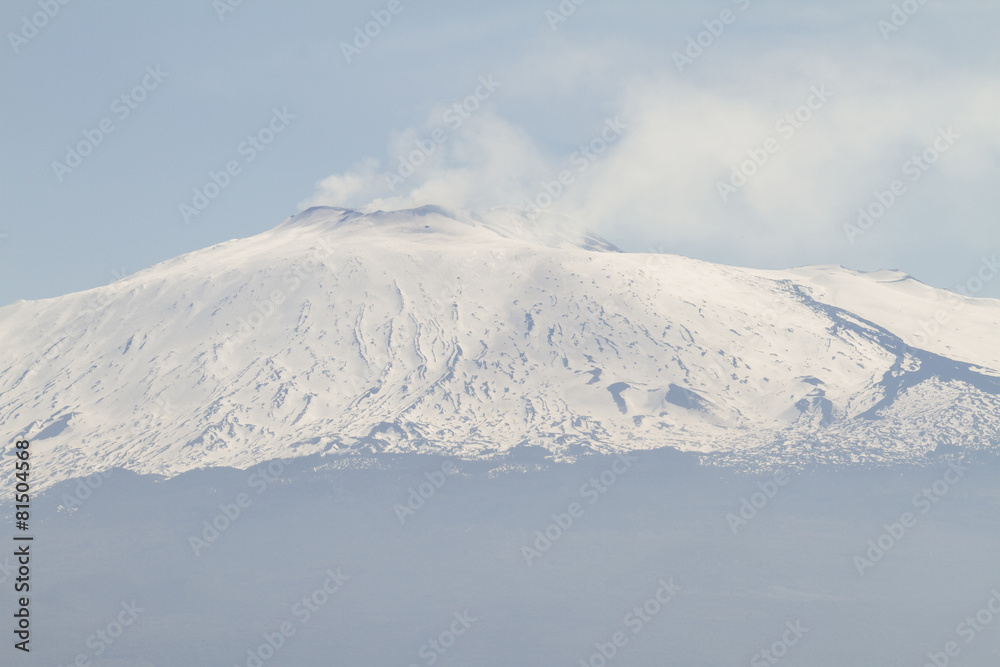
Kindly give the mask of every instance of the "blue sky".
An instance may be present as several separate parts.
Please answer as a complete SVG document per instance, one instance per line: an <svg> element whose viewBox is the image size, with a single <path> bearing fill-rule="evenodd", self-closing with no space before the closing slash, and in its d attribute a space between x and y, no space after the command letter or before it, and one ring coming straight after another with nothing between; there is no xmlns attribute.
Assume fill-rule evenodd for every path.
<svg viewBox="0 0 1000 667"><path fill-rule="evenodd" d="M862 270L897 267L936 287L967 285L1000 250L1000 50L996 38L1000 7L995 2L767 2L760 0L701 2L600 1L476 3L422 0L331 2L244 0L224 11L210 0L161 2L9 0L0 5L0 304L54 296L104 284L178 254L269 229L307 205L317 203L384 209L431 203L473 209L536 203L590 227L625 249L672 252L724 263L768 268L834 263ZM977 296L1000 297L999 275L972 286ZM83 142L84 157L66 155Z"/></svg>

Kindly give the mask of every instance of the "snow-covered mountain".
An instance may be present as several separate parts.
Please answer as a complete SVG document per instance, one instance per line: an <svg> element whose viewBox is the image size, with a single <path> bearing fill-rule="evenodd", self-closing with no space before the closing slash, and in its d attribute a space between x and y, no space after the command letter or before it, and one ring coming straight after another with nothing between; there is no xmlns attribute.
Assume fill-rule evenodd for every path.
<svg viewBox="0 0 1000 667"><path fill-rule="evenodd" d="M899 272L858 273L834 266L780 271L740 269L675 256L622 253L601 238L498 210L483 217L426 207L386 214L314 207L257 236L228 242L182 256L100 288L41 301L15 303L0 309L0 337L6 350L0 371L0 417L8 432L32 439L44 484L116 466L168 475L211 464L244 467L277 457L364 450L446 453L458 457L489 457L523 445L539 445L559 457L670 446L734 464L785 465L800 462L899 462L954 448L995 451L1000 443L1000 302L932 289ZM946 324L930 325L942 309L948 313Z"/></svg>

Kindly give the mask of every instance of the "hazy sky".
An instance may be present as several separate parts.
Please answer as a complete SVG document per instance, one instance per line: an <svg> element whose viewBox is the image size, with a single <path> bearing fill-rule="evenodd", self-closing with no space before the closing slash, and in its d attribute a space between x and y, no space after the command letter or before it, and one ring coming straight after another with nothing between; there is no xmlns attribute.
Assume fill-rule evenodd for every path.
<svg viewBox="0 0 1000 667"><path fill-rule="evenodd" d="M0 6L4 43L0 49L0 303L48 297L100 285L187 251L267 230L310 203L391 209L429 203L453 207L528 206L529 200L573 217L625 249L664 251L743 266L773 267L834 263L858 269L899 268L933 285L954 289L981 274L984 261L1000 255L1000 4L988 0L826 1L572 1L482 3L424 0L304 1L174 0L167 2L5 0ZM1000 298L999 271L976 294Z"/></svg>

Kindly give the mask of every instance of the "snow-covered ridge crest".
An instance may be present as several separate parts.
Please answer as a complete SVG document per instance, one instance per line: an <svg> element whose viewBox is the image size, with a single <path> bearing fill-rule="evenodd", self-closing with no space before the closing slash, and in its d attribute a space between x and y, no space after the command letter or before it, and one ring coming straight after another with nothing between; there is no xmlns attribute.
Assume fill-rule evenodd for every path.
<svg viewBox="0 0 1000 667"><path fill-rule="evenodd" d="M478 236L477 232L489 232L494 236L479 236L488 240L504 239L554 248L572 248L608 252L621 252L613 245L593 232L581 231L571 220L555 214L545 213L532 217L519 210L510 208L495 208L483 214L453 211L439 206L427 205L419 208L395 211L377 211L366 213L358 210L323 206L312 207L288 219L277 228L319 228L349 233L390 236L402 239L431 235L449 235L467 242Z"/></svg>

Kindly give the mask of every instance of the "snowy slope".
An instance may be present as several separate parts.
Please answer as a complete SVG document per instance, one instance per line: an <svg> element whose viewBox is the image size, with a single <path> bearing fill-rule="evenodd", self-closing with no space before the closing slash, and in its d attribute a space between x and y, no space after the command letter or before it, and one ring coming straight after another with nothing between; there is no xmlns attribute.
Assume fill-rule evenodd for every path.
<svg viewBox="0 0 1000 667"><path fill-rule="evenodd" d="M944 295L827 266L778 272L745 270L670 255L624 254L594 235L577 235L555 224L536 224L500 210L483 217L427 208L370 215L330 208L310 209L263 234L190 253L101 288L42 301L16 303L0 309L0 337L7 351L0 369L0 416L8 431L30 437L47 464L39 469L46 483L115 466L169 475L207 465L247 466L269 458L361 450L437 452L466 457L493 456L518 445L539 445L566 459L584 453L670 446L704 453L724 462L774 465L808 461L887 462L916 459L937 448L995 449L1000 441L1000 365L994 338L1000 301L971 298L957 329L913 346L913 322L933 314Z"/></svg>
<svg viewBox="0 0 1000 667"><path fill-rule="evenodd" d="M996 299L970 298L954 292L930 287L899 271L857 272L838 267L814 266L785 272L805 282L811 294L819 300L855 313L890 330L909 344L955 359L996 369L1000 368L1000 310Z"/></svg>

